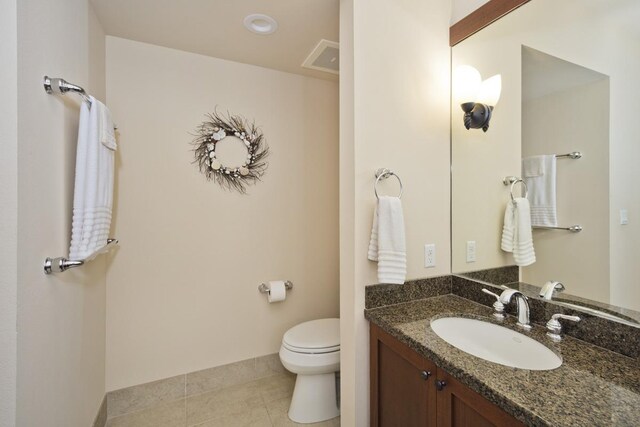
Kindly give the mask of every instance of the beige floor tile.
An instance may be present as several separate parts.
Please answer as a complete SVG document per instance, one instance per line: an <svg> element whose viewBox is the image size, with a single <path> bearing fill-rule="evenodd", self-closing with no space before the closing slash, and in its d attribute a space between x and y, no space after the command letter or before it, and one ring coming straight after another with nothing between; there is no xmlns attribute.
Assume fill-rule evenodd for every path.
<svg viewBox="0 0 640 427"><path fill-rule="evenodd" d="M288 418L288 411L290 402L290 398L283 398L266 404L267 408L273 427L287 427L298 426L321 427L340 427L340 417L318 423L304 424L295 423Z"/></svg>
<svg viewBox="0 0 640 427"><path fill-rule="evenodd" d="M108 427L184 427L186 422L185 417L185 398L177 401L165 403L159 405L153 406L141 411L128 414L109 419L106 425Z"/></svg>
<svg viewBox="0 0 640 427"><path fill-rule="evenodd" d="M295 383L295 375L287 373L284 373L261 379L256 381L260 390L260 392L264 402L268 403L286 398L290 399L292 395Z"/></svg>
<svg viewBox="0 0 640 427"><path fill-rule="evenodd" d="M259 407L238 415L232 415L208 421L193 427L272 427L269 415L265 407Z"/></svg>
<svg viewBox="0 0 640 427"><path fill-rule="evenodd" d="M136 412L166 402L172 402L185 397L185 375L181 375L173 377L110 392L107 395L107 408L108 418L112 418L129 413Z"/></svg>
<svg viewBox="0 0 640 427"><path fill-rule="evenodd" d="M187 397L190 396L218 390L227 387L252 381L256 379L256 363L255 359L248 359L246 360L237 362L221 366L203 370L187 374Z"/></svg>
<svg viewBox="0 0 640 427"><path fill-rule="evenodd" d="M267 377L272 375L285 373L287 372L280 360L279 354L275 353L270 355L262 356L255 359L256 378L260 378Z"/></svg>
<svg viewBox="0 0 640 427"><path fill-rule="evenodd" d="M236 416L264 406L260 391L259 385L255 381L248 383L225 388L225 389L193 396L187 397L187 424L190 425L201 423L205 421L227 417Z"/></svg>

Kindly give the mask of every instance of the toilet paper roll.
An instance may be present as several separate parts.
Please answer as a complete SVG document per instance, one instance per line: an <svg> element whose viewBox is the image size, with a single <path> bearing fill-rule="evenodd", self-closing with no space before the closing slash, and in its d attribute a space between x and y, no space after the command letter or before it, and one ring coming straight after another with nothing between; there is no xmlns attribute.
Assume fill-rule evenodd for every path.
<svg viewBox="0 0 640 427"><path fill-rule="evenodd" d="M286 298L286 289L284 281L270 281L269 283L270 291L268 295L268 302L270 303L284 301Z"/></svg>

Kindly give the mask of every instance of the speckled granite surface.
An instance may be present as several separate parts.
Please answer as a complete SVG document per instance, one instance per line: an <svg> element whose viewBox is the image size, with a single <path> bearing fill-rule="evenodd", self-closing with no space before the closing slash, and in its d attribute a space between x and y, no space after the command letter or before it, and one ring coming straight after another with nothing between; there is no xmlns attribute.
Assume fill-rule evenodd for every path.
<svg viewBox="0 0 640 427"><path fill-rule="evenodd" d="M590 314L558 305L551 301L547 301L534 297L528 298L530 309L530 318L531 322L544 326L552 314L559 313L578 316L582 319L579 323L570 322L563 322L563 333L587 342L633 358L640 359L640 328L616 322ZM452 293L490 307L495 302L494 298L480 291L484 288L491 288L490 284L485 284L459 276L452 276ZM508 285L514 289L518 288L526 295L535 295L534 291L528 288L532 286L522 282L520 287L518 283ZM516 304L512 303L505 309L508 313L516 315ZM499 293L503 290L498 287L494 287L493 291Z"/></svg>
<svg viewBox="0 0 640 427"><path fill-rule="evenodd" d="M498 285L507 284L519 281L519 266L507 266L504 267L472 271L456 274Z"/></svg>
<svg viewBox="0 0 640 427"><path fill-rule="evenodd" d="M444 295L405 303L365 310L365 317L436 364L466 385L530 426L640 426L640 365L638 360L568 337L560 343L552 343L545 335L545 329L537 324L528 335L548 346L563 358L563 364L560 368L549 371L531 371L507 367L474 357L450 345L436 335L429 326L431 319L451 315L477 318L496 323L490 315L493 309L455 295ZM509 316L503 325L515 329L515 318Z"/></svg>
<svg viewBox="0 0 640 427"><path fill-rule="evenodd" d="M380 284L367 286L365 296L365 308L373 308L388 305L401 303L419 299L427 298L438 295L443 295L451 293L452 277L449 275L409 281L402 285L392 284Z"/></svg>

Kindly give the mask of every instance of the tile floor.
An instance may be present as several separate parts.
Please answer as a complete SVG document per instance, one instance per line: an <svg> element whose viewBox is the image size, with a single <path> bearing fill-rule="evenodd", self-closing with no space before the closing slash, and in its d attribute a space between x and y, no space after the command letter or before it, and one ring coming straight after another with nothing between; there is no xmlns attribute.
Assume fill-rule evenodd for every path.
<svg viewBox="0 0 640 427"><path fill-rule="evenodd" d="M107 422L107 427L242 427L281 427L302 425L289 420L287 413L296 377L288 373L280 373L275 375L209 392L193 395L173 401L160 403L137 412L111 418ZM340 417L320 423L312 424L304 424L304 426L320 426L325 427L340 426Z"/></svg>

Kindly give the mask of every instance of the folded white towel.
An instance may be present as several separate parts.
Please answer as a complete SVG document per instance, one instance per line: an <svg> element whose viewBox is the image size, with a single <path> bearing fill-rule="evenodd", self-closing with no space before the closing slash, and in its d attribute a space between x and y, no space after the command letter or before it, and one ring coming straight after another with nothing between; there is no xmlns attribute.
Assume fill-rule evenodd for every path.
<svg viewBox="0 0 640 427"><path fill-rule="evenodd" d="M69 257L73 259L83 259L90 255L97 249L106 244L109 236L112 209L113 195L115 137L110 113L105 105L91 96L91 105L85 102L81 106L76 162L76 167L71 241Z"/></svg>
<svg viewBox="0 0 640 427"><path fill-rule="evenodd" d="M506 207L501 245L502 250L513 253L515 263L519 266L527 266L533 264L536 260L533 244L531 221L529 202L526 198L516 198L514 202L509 202Z"/></svg>
<svg viewBox="0 0 640 427"><path fill-rule="evenodd" d="M546 155L527 157L522 160L523 178L528 189L528 195L531 205L531 221L533 226L557 226L556 189L556 157L553 155Z"/></svg>
<svg viewBox="0 0 640 427"><path fill-rule="evenodd" d="M406 253L405 232L402 205L398 197L381 196L374 212L373 223L367 259L378 262L378 279L379 283L404 284L406 277Z"/></svg>

